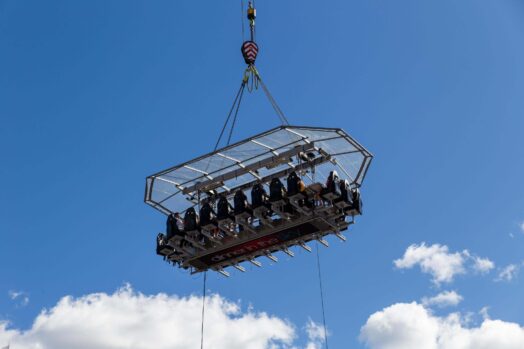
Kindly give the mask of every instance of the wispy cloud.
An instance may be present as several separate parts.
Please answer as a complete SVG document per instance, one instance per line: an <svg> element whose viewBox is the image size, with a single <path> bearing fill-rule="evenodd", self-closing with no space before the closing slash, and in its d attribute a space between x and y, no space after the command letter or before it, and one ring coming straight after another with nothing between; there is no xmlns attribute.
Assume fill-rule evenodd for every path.
<svg viewBox="0 0 524 349"><path fill-rule="evenodd" d="M455 306L459 304L463 299L463 297L455 291L445 291L435 296L430 298L426 297L422 298L422 304L428 307L435 306L442 308L450 306Z"/></svg>
<svg viewBox="0 0 524 349"><path fill-rule="evenodd" d="M324 327L320 324L316 323L310 320L306 326L306 332L308 336L308 342L305 349L320 349L324 346L325 338L325 334ZM327 334L329 337L329 332Z"/></svg>
<svg viewBox="0 0 524 349"><path fill-rule="evenodd" d="M520 223L519 226L520 229L523 234L524 232L524 221Z"/></svg>
<svg viewBox="0 0 524 349"><path fill-rule="evenodd" d="M490 272L495 266L494 262L487 258L475 257L473 257L473 269L478 272L484 274Z"/></svg>
<svg viewBox="0 0 524 349"><path fill-rule="evenodd" d="M495 267L495 263L487 258L482 258L471 254L467 249L460 252L450 252L448 246L439 244L427 245L424 243L410 245L406 250L402 258L397 259L393 262L396 268L401 269L410 269L418 265L422 272L432 275L432 280L437 286L443 283L451 283L457 275L466 274L469 269L484 274L489 272Z"/></svg>
<svg viewBox="0 0 524 349"><path fill-rule="evenodd" d="M497 277L494 281L504 281L509 282L511 281L517 276L520 269L520 266L516 264L510 264L500 270Z"/></svg>
<svg viewBox="0 0 524 349"><path fill-rule="evenodd" d="M18 306L26 306L28 305L30 300L28 295L27 292L21 291L9 290L11 291L8 291L9 298L14 301L16 301Z"/></svg>

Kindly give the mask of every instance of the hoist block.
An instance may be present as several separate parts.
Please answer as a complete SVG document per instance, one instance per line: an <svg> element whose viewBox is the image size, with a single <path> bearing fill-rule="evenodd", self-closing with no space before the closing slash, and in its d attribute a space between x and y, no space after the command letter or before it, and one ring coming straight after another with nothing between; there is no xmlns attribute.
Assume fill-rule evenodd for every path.
<svg viewBox="0 0 524 349"><path fill-rule="evenodd" d="M241 51L243 56L246 63L246 64L251 65L255 63L258 53L259 49L257 44L255 42L251 41L247 41L242 44Z"/></svg>
<svg viewBox="0 0 524 349"><path fill-rule="evenodd" d="M252 7L249 7L247 11L247 18L250 20L255 20L256 18L256 9Z"/></svg>

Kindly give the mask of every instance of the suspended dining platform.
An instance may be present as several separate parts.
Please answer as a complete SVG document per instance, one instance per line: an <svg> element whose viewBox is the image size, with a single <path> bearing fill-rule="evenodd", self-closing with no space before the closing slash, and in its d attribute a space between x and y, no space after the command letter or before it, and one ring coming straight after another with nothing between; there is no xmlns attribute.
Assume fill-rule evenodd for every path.
<svg viewBox="0 0 524 349"><path fill-rule="evenodd" d="M280 250L293 256L290 246L299 246L309 251L308 241L316 240L327 246L326 235L332 234L345 241L342 234L362 211L360 188L373 157L366 149L341 129L297 126L280 126L195 159L147 177L146 181L145 202L168 216L165 233L157 235L157 253L170 262L183 268L190 268L195 273L211 269L227 275L225 268L232 267L245 272L242 262L249 262L257 266L261 265L257 257L266 257L275 262L278 258L272 254Z"/></svg>

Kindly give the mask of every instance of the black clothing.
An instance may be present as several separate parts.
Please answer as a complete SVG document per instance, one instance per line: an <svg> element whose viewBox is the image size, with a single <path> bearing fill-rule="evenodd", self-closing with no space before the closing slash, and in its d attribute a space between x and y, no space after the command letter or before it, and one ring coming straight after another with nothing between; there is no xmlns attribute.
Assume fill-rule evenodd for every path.
<svg viewBox="0 0 524 349"><path fill-rule="evenodd" d="M270 186L270 201L273 202L278 201L284 199L285 194L286 190L279 178L275 178L271 181Z"/></svg>
<svg viewBox="0 0 524 349"><path fill-rule="evenodd" d="M193 209L192 207L187 209L184 218L184 227L185 231L191 231L198 230L198 217L194 208Z"/></svg>
<svg viewBox="0 0 524 349"><path fill-rule="evenodd" d="M177 220L174 214L170 214L167 219L166 224L166 239L169 240L173 237L179 235L177 236L182 236L185 234L178 228L177 221Z"/></svg>
<svg viewBox="0 0 524 349"><path fill-rule="evenodd" d="M216 216L216 215L211 205L207 202L202 205L202 206L200 210L200 222L201 226L205 226L211 224L216 224L215 220Z"/></svg>

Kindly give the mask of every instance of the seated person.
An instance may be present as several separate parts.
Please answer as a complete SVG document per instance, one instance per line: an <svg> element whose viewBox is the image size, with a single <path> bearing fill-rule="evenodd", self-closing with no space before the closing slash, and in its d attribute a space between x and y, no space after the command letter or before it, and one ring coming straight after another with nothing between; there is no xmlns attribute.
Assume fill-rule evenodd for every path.
<svg viewBox="0 0 524 349"><path fill-rule="evenodd" d="M351 190L349 182L346 180L342 180L344 181L340 181L340 185L341 199L347 203L349 204L352 202L351 199Z"/></svg>
<svg viewBox="0 0 524 349"><path fill-rule="evenodd" d="M234 214L237 215L247 212L251 214L251 210L248 202L247 197L242 190L238 190L235 194L234 199Z"/></svg>
<svg viewBox="0 0 524 349"><path fill-rule="evenodd" d="M159 250L159 248L165 245L165 238L164 234L160 233L159 233L156 240L157 242L157 253Z"/></svg>
<svg viewBox="0 0 524 349"><path fill-rule="evenodd" d="M167 241L165 236L163 236L165 235L161 233L157 235L156 244L156 253L165 257L173 251L173 248L167 245Z"/></svg>
<svg viewBox="0 0 524 349"><path fill-rule="evenodd" d="M216 225L216 214L213 209L210 203L210 199L205 199L200 210L200 225L203 227L211 224Z"/></svg>
<svg viewBox="0 0 524 349"><path fill-rule="evenodd" d="M199 224L198 216L197 215L195 209L192 207L187 209L184 218L184 230L187 232L198 230Z"/></svg>
<svg viewBox="0 0 524 349"><path fill-rule="evenodd" d="M286 190L279 178L273 178L270 184L270 197L269 201L271 202L275 202L284 199L286 194Z"/></svg>
<svg viewBox="0 0 524 349"><path fill-rule="evenodd" d="M232 209L232 208L227 198L224 194L221 194L218 201L217 206L217 217L219 221L222 220L229 219L227 218L234 220L234 218L231 213Z"/></svg>
<svg viewBox="0 0 524 349"><path fill-rule="evenodd" d="M179 231L183 231L184 229L184 220L177 211L174 215L176 221L176 225L177 225Z"/></svg>
<svg viewBox="0 0 524 349"><path fill-rule="evenodd" d="M352 202L350 206L346 209L346 213L350 215L361 215L362 213L362 206L363 206L359 189L355 188L351 190L351 200Z"/></svg>
<svg viewBox="0 0 524 349"><path fill-rule="evenodd" d="M176 215L180 215L177 213L173 213L168 216L166 223L166 238L168 241L175 236L183 236L184 234L183 230L181 231L178 224L177 220Z"/></svg>
<svg viewBox="0 0 524 349"><path fill-rule="evenodd" d="M327 179L326 183L326 187L328 191L332 192L336 192L339 180L338 173L335 171L331 171Z"/></svg>
<svg viewBox="0 0 524 349"><path fill-rule="evenodd" d="M336 171L331 171L327 179L326 183L326 187L322 190L322 194L321 195L323 199L327 200L326 204L330 205L332 200L336 199L341 195L339 185L340 180Z"/></svg>
<svg viewBox="0 0 524 349"><path fill-rule="evenodd" d="M253 187L251 191L251 196L252 208L255 209L261 206L267 206L268 197L263 185L260 183L256 183Z"/></svg>

